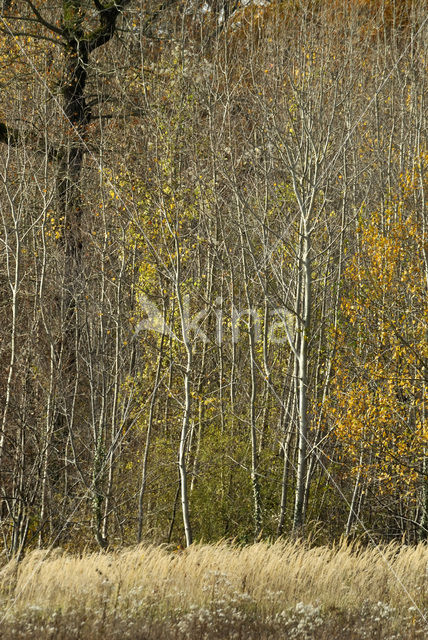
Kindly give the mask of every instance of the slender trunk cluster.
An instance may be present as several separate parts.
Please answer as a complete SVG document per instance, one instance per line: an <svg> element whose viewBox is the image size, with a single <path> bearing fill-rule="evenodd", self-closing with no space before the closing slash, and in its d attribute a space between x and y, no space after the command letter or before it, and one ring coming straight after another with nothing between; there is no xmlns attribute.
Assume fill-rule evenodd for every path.
<svg viewBox="0 0 428 640"><path fill-rule="evenodd" d="M9 555L37 545L59 544L75 549L91 534L94 549L149 539L181 544L232 537L244 543L265 537L308 536L322 521L325 539L364 534L413 541L426 536L428 507L426 435L427 406L426 299L428 283L426 192L426 19L423 2L377 3L342 2L332 3L290 3L70 0L54 3L20 0L3 3L0 30L1 79L0 164L0 536Z"/></svg>

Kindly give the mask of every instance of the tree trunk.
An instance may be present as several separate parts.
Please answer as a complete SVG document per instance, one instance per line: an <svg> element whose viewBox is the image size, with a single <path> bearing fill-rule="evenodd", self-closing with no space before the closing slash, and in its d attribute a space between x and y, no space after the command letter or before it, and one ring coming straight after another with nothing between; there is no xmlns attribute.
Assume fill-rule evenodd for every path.
<svg viewBox="0 0 428 640"><path fill-rule="evenodd" d="M304 235L302 241L302 252L300 262L304 280L303 301L303 315L300 327L298 362L298 406L299 410L298 455L293 531L296 535L301 532L304 524L303 515L304 498L306 482L308 425L308 343L309 339L312 289L310 247L310 237L304 227Z"/></svg>

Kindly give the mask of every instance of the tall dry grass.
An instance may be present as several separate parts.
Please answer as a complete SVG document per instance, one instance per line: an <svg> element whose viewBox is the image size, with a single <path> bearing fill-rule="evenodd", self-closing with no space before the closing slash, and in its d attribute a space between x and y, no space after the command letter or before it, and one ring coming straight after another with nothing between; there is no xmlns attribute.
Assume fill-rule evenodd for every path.
<svg viewBox="0 0 428 640"><path fill-rule="evenodd" d="M428 546L406 547L392 545L377 549L345 545L334 547L310 548L298 542L277 542L273 544L261 543L241 548L232 544L195 545L187 550L172 551L160 546L141 546L116 552L90 554L78 557L57 550L53 552L33 551L19 563L9 563L0 572L1 615L4 629L21 629L23 639L29 616L33 632L35 624L42 624L45 635L50 628L56 637L75 637L66 633L70 620L82 620L78 637L97 637L96 624L103 623L103 637L126 636L127 629L133 638L171 637L180 638L340 638L418 638L428 631L426 620L428 609ZM137 620L140 637L134 627Z"/></svg>

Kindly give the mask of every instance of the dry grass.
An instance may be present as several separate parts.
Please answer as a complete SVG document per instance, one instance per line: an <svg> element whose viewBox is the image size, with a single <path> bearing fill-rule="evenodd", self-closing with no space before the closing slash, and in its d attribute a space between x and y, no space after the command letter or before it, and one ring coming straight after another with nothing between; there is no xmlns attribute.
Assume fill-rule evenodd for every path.
<svg viewBox="0 0 428 640"><path fill-rule="evenodd" d="M299 543L278 542L272 545L262 543L240 548L231 544L196 545L185 551L171 551L163 547L143 546L108 554L94 554L77 557L57 551L49 553L39 551L31 553L19 564L9 563L0 572L2 637L27 638L41 636L60 638L190 638L194 639L257 638L330 638L375 638L402 639L423 637L428 630L425 618L428 612L428 546L407 547L389 546L381 550L343 545L336 548L309 548Z"/></svg>

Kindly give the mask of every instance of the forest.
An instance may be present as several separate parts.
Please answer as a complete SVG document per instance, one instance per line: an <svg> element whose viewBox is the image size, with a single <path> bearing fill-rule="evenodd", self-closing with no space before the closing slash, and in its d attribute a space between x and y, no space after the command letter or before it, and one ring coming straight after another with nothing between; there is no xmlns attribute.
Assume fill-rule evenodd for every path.
<svg viewBox="0 0 428 640"><path fill-rule="evenodd" d="M309 540L324 546L345 538L373 544L398 542L411 545L428 538L428 218L427 70L428 14L424 0L134 0L2 0L0 10L0 533L4 559L10 560L34 549L60 547L70 552L109 550L148 541L184 548L197 543Z"/></svg>

